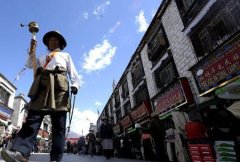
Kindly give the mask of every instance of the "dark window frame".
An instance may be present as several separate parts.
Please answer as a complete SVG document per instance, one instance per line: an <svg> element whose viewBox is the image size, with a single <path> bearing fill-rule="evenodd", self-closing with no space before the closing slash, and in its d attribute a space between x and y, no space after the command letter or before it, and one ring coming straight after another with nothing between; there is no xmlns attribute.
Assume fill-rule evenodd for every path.
<svg viewBox="0 0 240 162"><path fill-rule="evenodd" d="M189 35L191 41L196 54L199 60L208 55L217 49L223 44L239 33L240 33L240 21L237 15L240 15L240 2L237 1L239 0L232 0L228 1L220 0L213 5L209 12L196 26Z"/></svg>
<svg viewBox="0 0 240 162"><path fill-rule="evenodd" d="M4 104L4 105L8 105L9 100L11 95L4 87L0 86L0 102Z"/></svg>
<svg viewBox="0 0 240 162"><path fill-rule="evenodd" d="M115 93L114 99L115 101L115 107L117 108L120 104L120 96L119 91L118 89Z"/></svg>
<svg viewBox="0 0 240 162"><path fill-rule="evenodd" d="M43 129L44 131L48 131L48 124L46 123L43 124Z"/></svg>
<svg viewBox="0 0 240 162"><path fill-rule="evenodd" d="M127 102L123 105L125 113L126 114L128 114L131 109L131 105L129 101Z"/></svg>
<svg viewBox="0 0 240 162"><path fill-rule="evenodd" d="M121 112L121 109L117 109L119 110L116 110L115 114L116 114L117 123L121 118L122 116Z"/></svg>
<svg viewBox="0 0 240 162"><path fill-rule="evenodd" d="M148 85L144 84L143 85L142 84L136 92L135 92L133 96L134 96L134 98L135 106L136 106L140 105L143 101L148 100L149 100L149 95L148 91L147 86Z"/></svg>
<svg viewBox="0 0 240 162"><path fill-rule="evenodd" d="M176 0L176 3L179 10L179 12L181 16L183 23L185 26L186 27L197 15L208 1L208 0L180 0ZM187 2L188 1L190 2L189 3ZM191 3L190 1L192 1Z"/></svg>
<svg viewBox="0 0 240 162"><path fill-rule="evenodd" d="M162 25L163 24L161 24L153 36L147 44L147 52L149 60L154 63L155 62L157 62L163 55L167 50L169 46L169 41L168 41L166 33Z"/></svg>
<svg viewBox="0 0 240 162"><path fill-rule="evenodd" d="M163 60L159 68L157 68L154 72L154 76L156 85L159 89L163 89L165 88L177 79L179 76L175 63L172 57L170 56L169 56L164 60ZM166 82L166 83L163 82L165 81L160 78L166 78L166 76L168 77ZM170 71L166 68L171 68ZM160 77L163 76L165 77ZM160 74L161 73L163 74ZM169 76L170 75L172 76Z"/></svg>
<svg viewBox="0 0 240 162"><path fill-rule="evenodd" d="M127 98L127 97L129 94L129 89L127 80L125 80L122 85L122 95L121 95L123 99Z"/></svg>
<svg viewBox="0 0 240 162"><path fill-rule="evenodd" d="M134 66L132 70L131 69L132 79L132 83L134 88L141 82L144 75L144 71L141 61L139 60Z"/></svg>

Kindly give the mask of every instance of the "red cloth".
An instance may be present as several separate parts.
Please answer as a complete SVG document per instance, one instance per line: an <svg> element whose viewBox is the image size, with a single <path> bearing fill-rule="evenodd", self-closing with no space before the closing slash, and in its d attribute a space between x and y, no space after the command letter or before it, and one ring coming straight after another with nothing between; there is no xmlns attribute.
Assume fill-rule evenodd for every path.
<svg viewBox="0 0 240 162"><path fill-rule="evenodd" d="M191 122L187 122L185 126L185 130L186 134L188 140L199 139L207 138L206 137L207 127L201 123L200 122L190 121Z"/></svg>

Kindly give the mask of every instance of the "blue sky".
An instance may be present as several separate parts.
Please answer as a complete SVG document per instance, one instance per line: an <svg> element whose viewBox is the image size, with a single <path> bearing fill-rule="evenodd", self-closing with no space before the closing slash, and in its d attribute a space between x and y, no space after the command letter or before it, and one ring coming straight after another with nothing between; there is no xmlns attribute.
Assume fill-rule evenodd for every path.
<svg viewBox="0 0 240 162"><path fill-rule="evenodd" d="M14 84L17 88L16 96L20 93L27 95L30 86L33 80L33 72L29 69L25 70L18 80L14 80L24 66L27 58L27 50L29 47L31 36L27 26L22 28L20 26L21 23L28 25L29 22L34 21L38 23L40 31L37 34L37 55L48 53L42 42L42 38L45 33L51 30L58 30L65 38L68 44L65 51L70 53L77 69L82 80L82 85L76 98L75 109L71 130L80 134L88 134L89 124L91 122L95 123L98 117L97 110L101 112L107 101L112 93L112 87L113 79L117 83L137 47L160 4L160 0L73 0L69 1L65 0L28 0L22 1L18 0L4 1L0 1L0 39L1 57L0 72Z"/></svg>

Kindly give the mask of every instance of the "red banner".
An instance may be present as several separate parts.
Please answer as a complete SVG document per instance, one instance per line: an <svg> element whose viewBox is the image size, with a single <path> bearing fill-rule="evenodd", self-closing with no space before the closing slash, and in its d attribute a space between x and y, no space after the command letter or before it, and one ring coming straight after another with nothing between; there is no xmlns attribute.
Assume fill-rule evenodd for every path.
<svg viewBox="0 0 240 162"><path fill-rule="evenodd" d="M217 86L226 81L231 79L236 76L240 74L240 40L237 40L237 42L232 42L228 44L221 48L199 63L194 66L192 70L192 72L196 81L197 82L200 93L203 93Z"/></svg>
<svg viewBox="0 0 240 162"><path fill-rule="evenodd" d="M144 101L142 104L131 112L130 111L131 118L132 116L133 121L137 121L137 120L149 115L150 111L149 113L149 107L148 109L149 105L149 101Z"/></svg>
<svg viewBox="0 0 240 162"><path fill-rule="evenodd" d="M131 119L129 115L127 115L120 121L121 125L124 129L130 126L131 124L132 126L132 122Z"/></svg>
<svg viewBox="0 0 240 162"><path fill-rule="evenodd" d="M180 79L174 82L171 86L156 97L155 98L154 103L155 107L155 111L156 111L161 114L179 106L179 105L190 104L193 102L193 95L192 95L190 87L186 78L180 78Z"/></svg>

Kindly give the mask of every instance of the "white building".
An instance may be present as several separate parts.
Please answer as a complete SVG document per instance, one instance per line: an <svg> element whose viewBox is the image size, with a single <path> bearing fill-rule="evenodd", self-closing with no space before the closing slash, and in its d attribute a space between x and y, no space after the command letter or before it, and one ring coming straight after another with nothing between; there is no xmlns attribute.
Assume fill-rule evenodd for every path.
<svg viewBox="0 0 240 162"><path fill-rule="evenodd" d="M25 122L25 119L27 115L27 111L26 107L27 103L26 99L25 99L23 94L19 94L19 95L15 97L14 103L13 108L14 106L14 111L11 118L12 122L12 124L21 128L23 123Z"/></svg>
<svg viewBox="0 0 240 162"><path fill-rule="evenodd" d="M11 116L14 110L13 107L14 103L14 99L16 91L17 88L2 74L0 72L0 118L4 120L11 119Z"/></svg>

